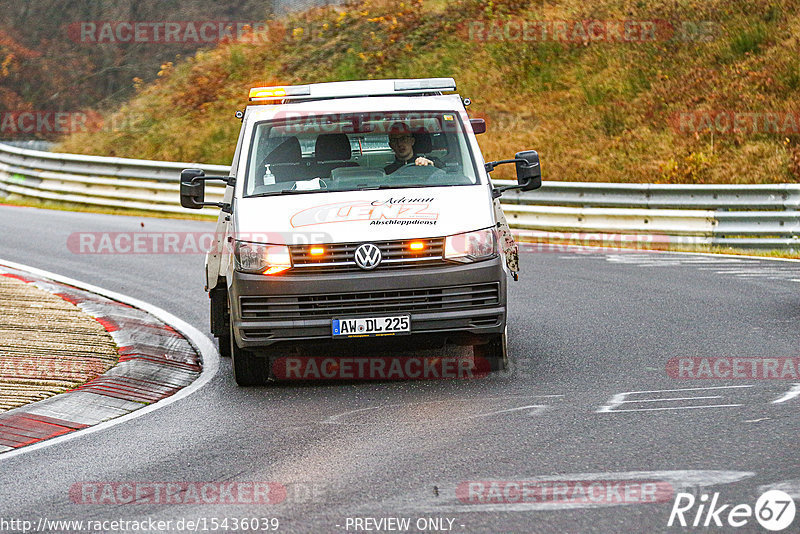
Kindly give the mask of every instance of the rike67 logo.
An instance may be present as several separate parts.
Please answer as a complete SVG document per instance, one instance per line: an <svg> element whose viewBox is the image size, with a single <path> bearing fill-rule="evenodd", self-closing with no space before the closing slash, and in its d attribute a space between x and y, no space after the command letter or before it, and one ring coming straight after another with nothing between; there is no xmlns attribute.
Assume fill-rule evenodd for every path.
<svg viewBox="0 0 800 534"><path fill-rule="evenodd" d="M730 527L737 528L752 524L753 517L765 529L771 531L781 531L791 526L795 518L796 508L793 498L784 491L776 490L769 490L760 496L753 507L748 504L719 504L719 492L714 493L709 502L709 495L703 494L697 499L691 493L678 493L672 508L667 526L696 527Z"/></svg>

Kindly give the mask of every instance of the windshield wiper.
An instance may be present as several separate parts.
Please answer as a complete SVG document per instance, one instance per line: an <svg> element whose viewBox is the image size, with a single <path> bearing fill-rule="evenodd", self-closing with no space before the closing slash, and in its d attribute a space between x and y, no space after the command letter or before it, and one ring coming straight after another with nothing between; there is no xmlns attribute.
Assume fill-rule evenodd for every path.
<svg viewBox="0 0 800 534"><path fill-rule="evenodd" d="M436 186L429 184L406 185L394 184L384 184L382 185L376 186L360 187L353 190L356 191L376 190L389 189L415 188L434 187Z"/></svg>
<svg viewBox="0 0 800 534"><path fill-rule="evenodd" d="M389 184L382 184L382 185L359 187L354 189L323 189L307 190L287 189L280 191L267 192L258 194L249 195L245 198L251 198L298 194L315 193L340 192L357 191L383 190L388 189L422 188L431 187L439 187L465 185L467 184L419 184L411 185Z"/></svg>
<svg viewBox="0 0 800 534"><path fill-rule="evenodd" d="M269 192L261 193L259 194L247 195L247 198L266 197L270 196L289 195L297 194L314 193L329 192L334 191L329 189L303 190L291 189L285 189L285 190Z"/></svg>

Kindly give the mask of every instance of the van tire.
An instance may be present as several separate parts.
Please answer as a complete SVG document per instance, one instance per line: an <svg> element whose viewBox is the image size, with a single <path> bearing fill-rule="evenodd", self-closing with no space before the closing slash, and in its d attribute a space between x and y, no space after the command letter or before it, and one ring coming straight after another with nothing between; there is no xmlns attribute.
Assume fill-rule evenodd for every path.
<svg viewBox="0 0 800 534"><path fill-rule="evenodd" d="M502 371L508 368L507 345L507 341L506 332L491 336L489 342L484 344L473 345L473 354L475 358L484 358L488 363L490 372Z"/></svg>
<svg viewBox="0 0 800 534"><path fill-rule="evenodd" d="M265 385L269 378L269 358L260 357L252 351L240 348L236 343L231 327L231 331L228 337L230 341L229 345L232 359L232 365L234 377L237 385L244 387Z"/></svg>

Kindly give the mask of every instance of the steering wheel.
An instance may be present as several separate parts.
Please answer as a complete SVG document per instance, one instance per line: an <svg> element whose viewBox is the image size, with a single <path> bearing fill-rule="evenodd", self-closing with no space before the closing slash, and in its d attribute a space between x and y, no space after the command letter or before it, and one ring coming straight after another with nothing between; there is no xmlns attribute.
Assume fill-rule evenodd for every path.
<svg viewBox="0 0 800 534"><path fill-rule="evenodd" d="M404 165L389 176L392 180L399 179L417 179L428 180L438 172L443 174L445 172L433 165L417 165L413 162Z"/></svg>

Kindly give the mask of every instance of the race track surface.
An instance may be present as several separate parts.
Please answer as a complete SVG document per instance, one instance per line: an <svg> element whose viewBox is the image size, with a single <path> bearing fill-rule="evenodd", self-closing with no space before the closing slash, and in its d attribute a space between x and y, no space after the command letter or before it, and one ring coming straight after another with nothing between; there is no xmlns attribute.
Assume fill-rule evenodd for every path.
<svg viewBox="0 0 800 534"><path fill-rule="evenodd" d="M144 520L178 521L252 517L280 519L279 532L352 532L388 517L409 518L411 533L420 518L425 531L480 532L656 532L681 530L667 525L677 492L718 497L718 504L754 504L761 493L774 485L800 500L800 414L800 379L683 379L671 377L666 368L671 358L798 357L800 350L800 263L664 253L561 251L523 255L521 282L510 283L509 348L513 363L510 372L475 380L282 385L262 388L237 388L224 358L216 378L190 396L138 419L0 462L0 518L45 520ZM75 278L159 306L208 334L208 300L203 289L203 255L77 254L66 246L74 232L166 232L213 231L213 223L127 217L0 207L0 257ZM277 504L187 504L161 501L139 504L83 502L99 496L83 489L155 483L274 482L287 492ZM540 491L548 480L569 492L595 482L592 502L515 495L515 484L536 479ZM635 495L646 484L655 484L656 494ZM740 531L760 531L753 517ZM693 522L697 505L685 517Z"/></svg>

